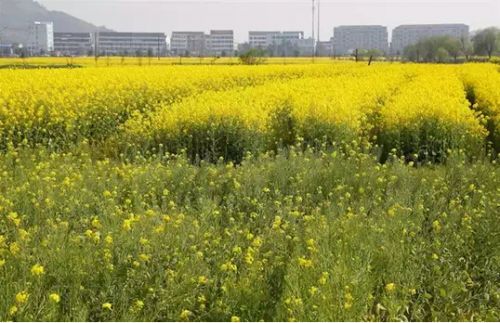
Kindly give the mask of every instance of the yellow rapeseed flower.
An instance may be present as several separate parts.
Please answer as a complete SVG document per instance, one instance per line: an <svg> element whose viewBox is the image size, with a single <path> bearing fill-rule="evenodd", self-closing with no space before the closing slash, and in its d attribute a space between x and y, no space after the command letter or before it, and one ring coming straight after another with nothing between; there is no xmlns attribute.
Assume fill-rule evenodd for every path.
<svg viewBox="0 0 500 323"><path fill-rule="evenodd" d="M31 274L35 276L40 276L44 274L44 268L43 266L39 264L35 264L31 269Z"/></svg>
<svg viewBox="0 0 500 323"><path fill-rule="evenodd" d="M22 291L18 293L17 293L15 297L16 303L20 304L21 305L27 302L29 298L29 295L27 291Z"/></svg>
<svg viewBox="0 0 500 323"><path fill-rule="evenodd" d="M108 302L102 304L102 309L110 311L112 310L112 304Z"/></svg>
<svg viewBox="0 0 500 323"><path fill-rule="evenodd" d="M17 306L13 305L15 306L11 306L9 310L9 315L11 316L15 315L18 311L18 310Z"/></svg>
<svg viewBox="0 0 500 323"><path fill-rule="evenodd" d="M186 309L185 309L183 310L182 310L179 316L180 318L180 320L184 321L188 321L190 317L192 314L192 312Z"/></svg>
<svg viewBox="0 0 500 323"><path fill-rule="evenodd" d="M395 291L396 287L397 286L393 283L389 283L387 284L386 284L385 288L386 292L391 293Z"/></svg>
<svg viewBox="0 0 500 323"><path fill-rule="evenodd" d="M49 298L52 302L57 303L61 302L60 301L60 295L56 293L51 293L49 296Z"/></svg>

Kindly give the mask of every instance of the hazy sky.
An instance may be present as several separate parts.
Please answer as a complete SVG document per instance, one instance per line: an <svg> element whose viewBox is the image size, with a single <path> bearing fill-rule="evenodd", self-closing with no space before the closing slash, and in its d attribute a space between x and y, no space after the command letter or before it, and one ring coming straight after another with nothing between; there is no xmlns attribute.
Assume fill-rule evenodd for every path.
<svg viewBox="0 0 500 323"><path fill-rule="evenodd" d="M104 25L118 31L158 31L170 33L174 30L192 30L207 31L211 29L234 29L237 41L246 41L248 30L304 30L307 36L311 34L311 0L274 0L270 1L258 0L37 0L49 9L64 11L98 25ZM332 36L334 26L349 24L381 24L392 28L400 24L425 23L455 23L462 22L470 25L474 29L492 25L500 25L500 0L321 0L321 39L326 40Z"/></svg>

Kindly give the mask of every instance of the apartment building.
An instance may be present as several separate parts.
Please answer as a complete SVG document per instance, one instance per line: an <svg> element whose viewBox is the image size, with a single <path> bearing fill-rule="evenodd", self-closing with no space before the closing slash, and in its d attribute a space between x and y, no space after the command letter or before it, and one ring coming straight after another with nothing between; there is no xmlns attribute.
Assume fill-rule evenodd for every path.
<svg viewBox="0 0 500 323"><path fill-rule="evenodd" d="M144 33L110 32L97 32L94 36L95 49L99 55L123 55L138 56L151 55L155 56L160 55L165 55L167 50L166 37L165 33Z"/></svg>
<svg viewBox="0 0 500 323"><path fill-rule="evenodd" d="M92 33L76 33L54 32L54 48L55 52L59 55L70 56L78 56L93 55L94 47L94 41Z"/></svg>
<svg viewBox="0 0 500 323"><path fill-rule="evenodd" d="M207 49L210 55L219 56L233 56L235 48L234 45L234 30L211 30L209 35L207 37Z"/></svg>
<svg viewBox="0 0 500 323"><path fill-rule="evenodd" d="M379 50L385 53L388 51L388 32L387 27L374 25L370 26L341 26L334 28L334 55L346 55L350 54L357 49L360 50Z"/></svg>
<svg viewBox="0 0 500 323"><path fill-rule="evenodd" d="M333 38L328 41L320 41L316 42L316 52L317 56L326 57L333 56Z"/></svg>
<svg viewBox="0 0 500 323"><path fill-rule="evenodd" d="M0 57L11 56L14 54L13 45L11 44L4 44L0 43Z"/></svg>
<svg viewBox="0 0 500 323"><path fill-rule="evenodd" d="M54 51L54 27L53 22L42 22L36 21L30 25L29 32L29 38L28 49L31 55L35 56L38 55L44 55L49 54Z"/></svg>
<svg viewBox="0 0 500 323"><path fill-rule="evenodd" d="M185 56L203 56L207 55L207 35L203 32L178 31L174 31L171 36L170 43L170 50L174 55Z"/></svg>
<svg viewBox="0 0 500 323"><path fill-rule="evenodd" d="M269 46L285 44L286 43L295 43L304 38L304 33L300 31L286 31L282 32L278 31L249 31L249 43L250 47L255 48L268 48Z"/></svg>
<svg viewBox="0 0 500 323"><path fill-rule="evenodd" d="M439 36L451 36L460 39L469 37L469 26L462 24L424 24L422 25L402 25L395 28L393 32L391 48L391 53L398 55L403 53L405 48L418 42L422 39Z"/></svg>

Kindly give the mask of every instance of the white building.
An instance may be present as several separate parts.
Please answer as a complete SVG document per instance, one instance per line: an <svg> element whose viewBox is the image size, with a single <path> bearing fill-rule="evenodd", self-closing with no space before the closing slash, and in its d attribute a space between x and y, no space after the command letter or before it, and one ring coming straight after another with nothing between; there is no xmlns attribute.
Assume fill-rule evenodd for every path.
<svg viewBox="0 0 500 323"><path fill-rule="evenodd" d="M207 38L207 47L208 51L211 55L218 56L233 56L235 48L234 45L234 34L233 30L211 30Z"/></svg>
<svg viewBox="0 0 500 323"><path fill-rule="evenodd" d="M264 49L270 47L268 46L280 45L288 43L294 44L303 39L304 39L304 33L300 31L286 31L282 32L278 31L249 31L249 46L252 48L260 48Z"/></svg>
<svg viewBox="0 0 500 323"><path fill-rule="evenodd" d="M13 47L13 45L11 44L1 44L0 42L0 57L11 56L14 54Z"/></svg>
<svg viewBox="0 0 500 323"><path fill-rule="evenodd" d="M203 56L207 55L207 36L204 32L174 31L171 36L170 43L170 50L174 55L185 56Z"/></svg>
<svg viewBox="0 0 500 323"><path fill-rule="evenodd" d="M388 51L388 34L387 27L381 26L341 26L334 28L334 55L345 55L350 54L357 49L360 50L379 50L385 53Z"/></svg>
<svg viewBox="0 0 500 323"><path fill-rule="evenodd" d="M265 48L273 44L273 40L274 40L276 36L280 34L280 32L276 31L250 31L249 34L249 46L253 48Z"/></svg>
<svg viewBox="0 0 500 323"><path fill-rule="evenodd" d="M460 39L469 37L469 26L462 24L432 24L427 25L403 25L399 26L394 29L392 37L391 52L394 54L399 55L403 53L405 48L418 42L422 39L439 36L451 36Z"/></svg>
<svg viewBox="0 0 500 323"><path fill-rule="evenodd" d="M316 44L315 40L312 38L304 38L298 40L294 42L294 46L296 46L297 50L297 54L300 56L311 56L313 55Z"/></svg>
<svg viewBox="0 0 500 323"><path fill-rule="evenodd" d="M140 55L154 55L154 56L166 54L167 47L166 40L166 35L163 33L138 33L116 32L99 32L94 35L95 39L95 49L99 55L129 55L133 56Z"/></svg>
<svg viewBox="0 0 500 323"><path fill-rule="evenodd" d="M54 46L55 52L59 55L83 56L88 55L93 55L94 47L94 41L92 33L69 33L55 32L54 35Z"/></svg>
<svg viewBox="0 0 500 323"><path fill-rule="evenodd" d="M29 43L28 47L31 55L44 55L49 54L54 51L54 29L53 22L40 22L36 21L30 26L29 33Z"/></svg>

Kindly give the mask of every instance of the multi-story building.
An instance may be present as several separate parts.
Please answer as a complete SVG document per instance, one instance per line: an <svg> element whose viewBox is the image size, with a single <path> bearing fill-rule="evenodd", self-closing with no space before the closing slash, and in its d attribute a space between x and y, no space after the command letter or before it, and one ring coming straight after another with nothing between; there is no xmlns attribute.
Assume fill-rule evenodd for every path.
<svg viewBox="0 0 500 323"><path fill-rule="evenodd" d="M316 44L316 46L317 56L328 57L333 55L333 38L328 41L318 41Z"/></svg>
<svg viewBox="0 0 500 323"><path fill-rule="evenodd" d="M277 31L250 31L249 34L249 46L252 48L265 48L273 44L273 40L281 33Z"/></svg>
<svg viewBox="0 0 500 323"><path fill-rule="evenodd" d="M49 54L54 51L54 27L53 22L42 22L36 21L30 26L29 31L29 41L28 48L31 55L44 55Z"/></svg>
<svg viewBox="0 0 500 323"><path fill-rule="evenodd" d="M94 34L95 40L94 39L95 49L99 55L121 55L142 56L146 55L155 56L166 54L167 47L166 40L166 35L163 33L138 33L116 32L99 32Z"/></svg>
<svg viewBox="0 0 500 323"><path fill-rule="evenodd" d="M288 43L293 44L304 38L304 33L300 31L286 31L282 32L276 31L249 31L249 43L250 47L255 48L262 48L262 49L277 45L282 45Z"/></svg>
<svg viewBox="0 0 500 323"><path fill-rule="evenodd" d="M207 55L207 35L203 32L193 32L182 31L178 32L173 32L171 37L170 44L170 50L174 55L185 56L203 56Z"/></svg>
<svg viewBox="0 0 500 323"><path fill-rule="evenodd" d="M462 24L430 24L426 25L403 25L399 26L394 29L392 37L391 52L395 55L399 55L403 53L406 47L417 43L423 39L438 36L451 36L460 39L469 37L469 26Z"/></svg>
<svg viewBox="0 0 500 323"><path fill-rule="evenodd" d="M249 41L248 46L251 48L259 48L268 51L269 55L280 56L298 56L309 55L303 52L308 48L308 40L304 39L304 32L300 31L249 31Z"/></svg>
<svg viewBox="0 0 500 323"><path fill-rule="evenodd" d="M379 50L385 53L388 51L388 34L387 27L381 26L341 26L334 28L334 55L346 55L351 53L357 49L360 50Z"/></svg>
<svg viewBox="0 0 500 323"><path fill-rule="evenodd" d="M314 39L312 38L304 38L294 42L294 45L296 49L295 55L296 54L299 56L312 56L314 52L314 48L316 43Z"/></svg>
<svg viewBox="0 0 500 323"><path fill-rule="evenodd" d="M54 48L55 52L59 55L66 55L76 56L93 55L94 47L94 41L92 33L73 33L55 32L54 35Z"/></svg>
<svg viewBox="0 0 500 323"><path fill-rule="evenodd" d="M11 44L1 44L0 42L0 56L3 57L8 56L12 56L14 53L13 49L13 45Z"/></svg>
<svg viewBox="0 0 500 323"><path fill-rule="evenodd" d="M234 32L231 30L212 30L207 37L207 47L208 51L211 55L220 56L234 56Z"/></svg>

